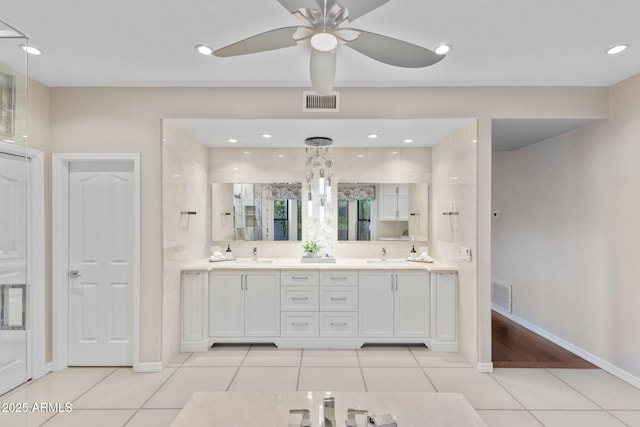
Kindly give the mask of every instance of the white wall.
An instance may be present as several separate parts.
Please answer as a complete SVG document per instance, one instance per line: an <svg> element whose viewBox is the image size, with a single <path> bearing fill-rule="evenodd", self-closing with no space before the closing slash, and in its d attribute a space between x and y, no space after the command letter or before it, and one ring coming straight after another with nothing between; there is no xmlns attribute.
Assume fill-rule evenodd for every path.
<svg viewBox="0 0 640 427"><path fill-rule="evenodd" d="M477 123L473 122L433 147L433 191L431 215L433 230L431 240L431 255L437 259L455 266L458 270L458 332L461 351L468 361L474 364L478 361L478 342L477 319L478 314L477 267L476 257L477 249L477 208L478 134ZM461 247L471 248L472 254L471 262L461 259ZM452 205L458 215L443 215L443 212L451 212Z"/></svg>
<svg viewBox="0 0 640 427"><path fill-rule="evenodd" d="M341 113L319 115L301 112L302 88L50 88L51 152L141 152L142 189L141 353L140 362L162 361L162 279L161 118L300 118L319 117L342 118L480 118L479 205L490 198L490 157L486 158L481 154L490 150L490 121L492 117L537 118L543 117L582 118L604 117L608 115L608 88L530 88L341 88ZM480 300L489 295L490 255L488 250L478 252L479 281L477 286ZM490 356L490 336L480 336L479 350L485 359ZM486 215L487 222L479 221L480 243L489 241L490 224ZM479 330L486 330L490 325L489 310L478 315Z"/></svg>
<svg viewBox="0 0 640 427"><path fill-rule="evenodd" d="M611 120L514 151L495 152L493 159L493 209L502 210L502 220L493 222L493 277L513 284L513 314L591 354L596 362L612 369L619 368L636 377L640 377L640 352L636 325L640 324L640 285L639 241L640 193L640 76L611 87Z"/></svg>
<svg viewBox="0 0 640 427"><path fill-rule="evenodd" d="M181 308L179 302L181 298L181 269L186 265L205 257L209 240L208 223L209 212L208 193L208 147L163 120L162 168L163 242L163 324L162 346L163 364L170 363L179 351L181 328ZM196 215L180 214L184 211L196 212Z"/></svg>

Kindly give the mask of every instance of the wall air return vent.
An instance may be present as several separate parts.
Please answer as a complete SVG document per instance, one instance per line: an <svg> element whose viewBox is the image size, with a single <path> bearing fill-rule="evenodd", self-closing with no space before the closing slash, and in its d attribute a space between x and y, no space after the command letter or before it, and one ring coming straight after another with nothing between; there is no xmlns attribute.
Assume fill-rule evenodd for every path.
<svg viewBox="0 0 640 427"><path fill-rule="evenodd" d="M303 92L303 112L339 112L339 92L333 92L328 95L319 95L314 92Z"/></svg>
<svg viewBox="0 0 640 427"><path fill-rule="evenodd" d="M496 279L492 279L491 284L491 297L492 309L493 309L499 312L508 313L512 313L512 288L511 284Z"/></svg>

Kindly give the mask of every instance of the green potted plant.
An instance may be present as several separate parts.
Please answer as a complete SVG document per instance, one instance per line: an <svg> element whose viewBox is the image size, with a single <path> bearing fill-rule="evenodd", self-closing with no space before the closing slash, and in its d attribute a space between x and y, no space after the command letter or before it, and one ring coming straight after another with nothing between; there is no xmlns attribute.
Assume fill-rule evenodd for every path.
<svg viewBox="0 0 640 427"><path fill-rule="evenodd" d="M302 246L306 257L315 257L320 252L321 248L321 246L319 242L315 240L306 240Z"/></svg>

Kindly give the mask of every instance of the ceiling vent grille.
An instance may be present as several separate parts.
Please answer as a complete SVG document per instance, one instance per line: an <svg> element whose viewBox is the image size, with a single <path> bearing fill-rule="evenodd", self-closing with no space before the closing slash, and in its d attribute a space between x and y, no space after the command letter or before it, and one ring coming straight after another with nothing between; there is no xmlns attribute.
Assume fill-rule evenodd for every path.
<svg viewBox="0 0 640 427"><path fill-rule="evenodd" d="M314 92L303 92L303 112L339 112L339 92L334 92L329 95L319 95Z"/></svg>

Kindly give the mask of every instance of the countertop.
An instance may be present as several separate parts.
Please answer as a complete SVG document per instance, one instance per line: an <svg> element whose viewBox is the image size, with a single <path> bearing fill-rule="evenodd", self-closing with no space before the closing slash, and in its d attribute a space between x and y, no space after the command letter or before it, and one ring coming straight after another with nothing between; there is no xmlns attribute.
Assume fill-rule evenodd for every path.
<svg viewBox="0 0 640 427"><path fill-rule="evenodd" d="M462 394L452 393L402 392L394 393L320 392L195 392L173 423L171 427L203 427L207 426L226 427L272 426L293 427L300 426L301 415L290 415L288 410L307 408L311 410L311 419L314 427L321 426L321 411L323 398L327 396L335 396L335 418L337 426L344 426L348 408L368 410L370 415L392 414L399 427L486 427L486 425ZM359 414L356 419L358 427L365 427L365 417Z"/></svg>
<svg viewBox="0 0 640 427"><path fill-rule="evenodd" d="M269 269L292 270L387 270L391 269L398 270L425 270L429 272L457 272L456 268L438 261L431 263L409 261L401 258L390 258L384 261L379 259L345 258L336 259L336 263L303 263L300 258L281 258L253 260L249 258L239 258L234 260L210 262L207 258L183 267L182 271L206 271L232 269Z"/></svg>

